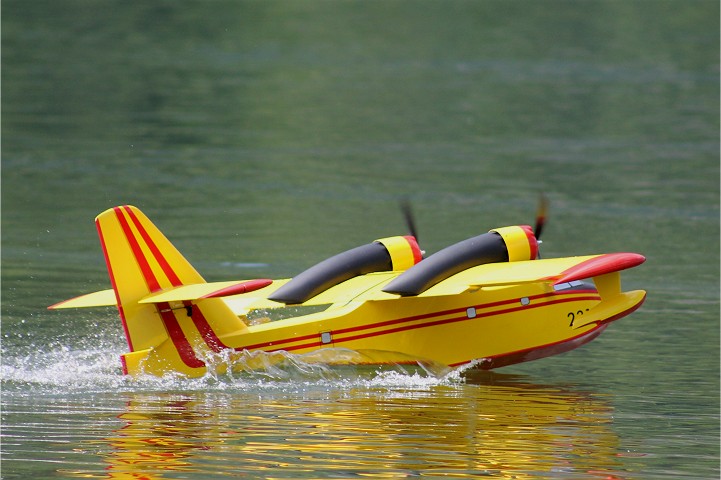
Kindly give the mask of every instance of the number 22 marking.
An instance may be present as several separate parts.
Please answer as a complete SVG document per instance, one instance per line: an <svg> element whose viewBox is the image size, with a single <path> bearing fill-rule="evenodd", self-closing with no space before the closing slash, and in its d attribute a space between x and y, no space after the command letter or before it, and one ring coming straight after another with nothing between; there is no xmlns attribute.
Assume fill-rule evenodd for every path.
<svg viewBox="0 0 721 480"><path fill-rule="evenodd" d="M570 322L569 327L572 327L574 324L575 319L577 315L580 316L584 313L581 309L574 314L573 312L569 312L567 315L568 318L570 318Z"/></svg>

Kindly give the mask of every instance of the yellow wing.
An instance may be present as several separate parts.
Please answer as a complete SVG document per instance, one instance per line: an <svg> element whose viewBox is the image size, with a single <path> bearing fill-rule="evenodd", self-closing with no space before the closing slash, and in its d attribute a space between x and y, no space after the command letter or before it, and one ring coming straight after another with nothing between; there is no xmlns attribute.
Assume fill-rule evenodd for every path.
<svg viewBox="0 0 721 480"><path fill-rule="evenodd" d="M555 286L572 281L592 278L634 267L644 262L646 257L635 253L612 253L596 255L567 257L549 259L487 264L471 268L459 273L432 287L420 296L435 296L461 293L469 289L486 287L511 285L534 282L546 282Z"/></svg>
<svg viewBox="0 0 721 480"><path fill-rule="evenodd" d="M597 277L636 266L644 262L645 258L641 255L633 253L613 253L605 254L548 259L485 264L473 267L458 273L442 281L417 296L422 297L429 297L459 294L469 290L486 287L514 285L535 282L546 282L551 286L556 286L573 281ZM355 301L396 299L398 295L382 292L383 286L397 275L387 275L382 283L377 284L376 288L372 288L362 292L358 292ZM327 294L333 293L330 289Z"/></svg>
<svg viewBox="0 0 721 480"><path fill-rule="evenodd" d="M551 282L557 278L565 271L581 263L597 257L598 256L584 256L580 257L570 257L502 263L485 264L465 270L432 287L420 296L432 296L456 294L472 289L496 286L504 286L543 281Z"/></svg>

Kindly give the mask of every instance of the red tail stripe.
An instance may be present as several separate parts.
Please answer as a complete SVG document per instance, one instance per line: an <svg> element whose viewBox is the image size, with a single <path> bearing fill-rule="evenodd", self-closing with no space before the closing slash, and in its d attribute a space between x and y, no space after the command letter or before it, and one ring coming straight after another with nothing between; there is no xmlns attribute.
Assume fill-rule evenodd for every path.
<svg viewBox="0 0 721 480"><path fill-rule="evenodd" d="M126 206L125 208L139 233L151 251L154 257L173 286L179 286L183 283L132 210ZM185 363L190 366L203 366L204 364L198 360L194 352L173 314L173 315L163 315L170 334ZM214 331L198 306L193 307L192 319L201 336L210 349L217 353L227 347L219 338ZM202 298L210 298L252 291L266 286L272 283L272 280L261 279L244 282L212 293ZM168 324L170 317L172 317L172 323Z"/></svg>
<svg viewBox="0 0 721 480"><path fill-rule="evenodd" d="M151 268L128 222L123 213L123 209L127 212L136 227L167 275L169 271L174 279L178 278L161 254L162 262L158 258L159 250L140 223L130 208L126 207L115 207L114 211L141 271L149 291L154 292L160 290L160 285ZM203 367L205 363L198 359L192 347L188 341L168 303L156 305L167 331L177 350L181 359L188 367L195 368ZM173 281L170 274L168 280Z"/></svg>
<svg viewBox="0 0 721 480"><path fill-rule="evenodd" d="M224 349L231 348L224 344L216 334L203 314L200 306L196 304L192 306L192 319L195 325L206 344L213 352L217 353Z"/></svg>
<svg viewBox="0 0 721 480"><path fill-rule="evenodd" d="M181 359L188 367L195 368L205 367L205 363L197 357L192 346L187 339L182 329L168 303L163 304L158 304L157 307L164 322L169 335L177 350Z"/></svg>
<svg viewBox="0 0 721 480"><path fill-rule="evenodd" d="M161 288L138 242L133 233L131 228L120 207L115 207L114 211L135 258L141 270L143 277L150 292L156 292ZM129 210L128 207L124 207L124 208Z"/></svg>
<svg viewBox="0 0 721 480"><path fill-rule="evenodd" d="M182 285L182 282L173 269L158 247L142 225L133 211L127 206L124 207L144 241L151 251L154 257L173 286L178 286Z"/></svg>

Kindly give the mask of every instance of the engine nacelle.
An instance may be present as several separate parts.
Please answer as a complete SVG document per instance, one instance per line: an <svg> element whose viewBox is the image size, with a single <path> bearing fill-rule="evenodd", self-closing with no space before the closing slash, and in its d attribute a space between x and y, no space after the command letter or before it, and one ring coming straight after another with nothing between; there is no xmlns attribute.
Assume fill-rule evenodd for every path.
<svg viewBox="0 0 721 480"><path fill-rule="evenodd" d="M397 236L377 240L372 243L352 249L329 258L319 263L297 275L269 296L270 300L287 304L301 304L328 289L346 280L364 274L383 271L403 271L413 266L422 259L422 253L414 237L410 236Z"/></svg>
<svg viewBox="0 0 721 480"><path fill-rule="evenodd" d="M478 236L457 243L437 252L398 276L383 289L384 292L407 296L417 295L449 277L466 269L483 264L501 262L531 260L536 258L538 251L538 243L530 226L525 225L499 228Z"/></svg>
<svg viewBox="0 0 721 480"><path fill-rule="evenodd" d="M502 237L508 252L508 261L512 262L514 261L533 260L537 258L538 250L538 242L535 236L532 228L528 225L522 225L520 226L511 226L494 229L490 231L498 234Z"/></svg>

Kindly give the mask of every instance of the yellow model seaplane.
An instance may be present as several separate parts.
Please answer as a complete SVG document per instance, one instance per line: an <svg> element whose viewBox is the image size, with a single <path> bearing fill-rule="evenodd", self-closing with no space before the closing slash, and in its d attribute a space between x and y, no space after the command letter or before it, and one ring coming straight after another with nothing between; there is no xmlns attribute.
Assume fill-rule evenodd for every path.
<svg viewBox="0 0 721 480"><path fill-rule="evenodd" d="M140 210L131 206L118 206L101 213L95 220L113 288L54 304L50 309L117 305L130 352L120 355L124 374L180 374L196 377L215 370L259 368L290 353L300 355L303 361L333 364L429 364L453 367L476 362L479 368L490 369L562 353L586 343L598 336L610 323L636 310L644 302L646 291L621 291L620 271L642 264L646 258L636 253L617 253L547 259L536 259L545 208L539 210L535 230L528 226L506 226L460 242L424 258L414 235L384 238L331 257L290 279L273 280L265 279L208 283ZM296 312L313 305L315 312L269 321L258 321L259 312Z"/></svg>

